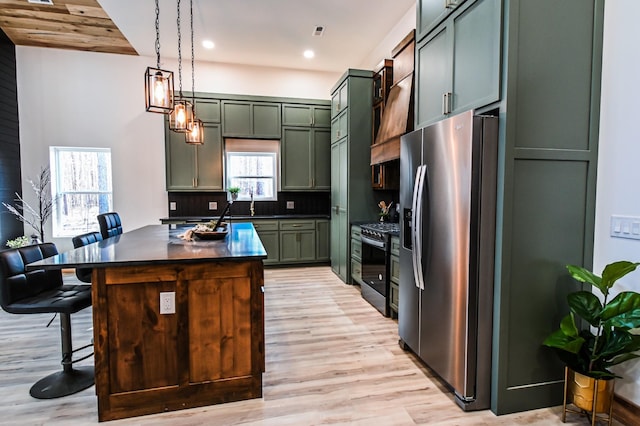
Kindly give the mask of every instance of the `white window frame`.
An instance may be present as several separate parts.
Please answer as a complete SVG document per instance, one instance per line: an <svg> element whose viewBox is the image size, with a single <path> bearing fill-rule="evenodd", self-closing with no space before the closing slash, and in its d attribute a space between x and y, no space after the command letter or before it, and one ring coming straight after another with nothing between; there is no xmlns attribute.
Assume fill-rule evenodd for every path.
<svg viewBox="0 0 640 426"><path fill-rule="evenodd" d="M86 229L82 230L67 231L63 231L60 221L59 216L60 207L59 203L65 194L78 195L108 195L109 205L106 211L98 211L102 213L113 210L113 194L112 177L110 177L111 187L109 190L95 191L82 191L64 190L60 188L61 176L60 153L65 152L94 152L111 154L111 148L83 147L51 146L50 151L51 187L51 192L53 199L52 224L52 234L54 238L67 237L72 237L81 233L99 230L97 218L93 218L87 225ZM110 167L112 174L112 163Z"/></svg>
<svg viewBox="0 0 640 426"><path fill-rule="evenodd" d="M225 188L227 189L232 186L231 181L235 178L263 178L267 177L273 179L273 197L264 197L254 194L253 201L277 201L278 193L280 186L280 140L232 139L225 139ZM273 162L273 176L249 176L236 174L229 170L230 160L231 156L257 156L270 157ZM241 191L238 195L238 200L249 201L251 197L250 191Z"/></svg>

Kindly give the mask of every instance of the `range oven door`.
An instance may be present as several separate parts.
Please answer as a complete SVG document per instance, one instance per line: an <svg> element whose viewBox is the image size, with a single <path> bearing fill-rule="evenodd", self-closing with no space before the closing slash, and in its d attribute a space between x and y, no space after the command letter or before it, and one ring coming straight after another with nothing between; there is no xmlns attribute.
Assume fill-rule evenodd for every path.
<svg viewBox="0 0 640 426"><path fill-rule="evenodd" d="M363 284L361 287L362 296L385 316L389 316L390 310L388 301L389 287L389 257L388 246L384 242L370 239L362 235L362 245L361 261L362 269L362 278Z"/></svg>

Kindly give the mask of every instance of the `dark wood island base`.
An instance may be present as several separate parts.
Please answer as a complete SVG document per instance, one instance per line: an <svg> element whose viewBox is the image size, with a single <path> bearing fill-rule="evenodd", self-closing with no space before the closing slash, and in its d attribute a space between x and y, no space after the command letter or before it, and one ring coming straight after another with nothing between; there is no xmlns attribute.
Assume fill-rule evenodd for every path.
<svg viewBox="0 0 640 426"><path fill-rule="evenodd" d="M252 224L242 223L231 226L225 238L214 241L201 240L185 241L178 237L188 228L163 225L151 225L30 264L26 268L37 269L55 269L75 267L92 267L92 290L95 378L99 420L103 421L262 397L262 374L265 368L264 320L264 281L262 260L266 258L266 252Z"/></svg>
<svg viewBox="0 0 640 426"><path fill-rule="evenodd" d="M264 366L263 307L263 277L262 262L258 260L154 265L130 267L96 268L93 273L94 343L99 420L101 421L261 397ZM160 293L175 293L175 313L160 314Z"/></svg>

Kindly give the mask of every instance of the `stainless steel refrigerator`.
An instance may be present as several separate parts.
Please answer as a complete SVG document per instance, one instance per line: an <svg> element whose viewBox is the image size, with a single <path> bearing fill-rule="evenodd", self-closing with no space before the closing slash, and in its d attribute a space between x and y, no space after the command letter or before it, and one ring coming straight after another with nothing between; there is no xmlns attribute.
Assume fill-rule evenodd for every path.
<svg viewBox="0 0 640 426"><path fill-rule="evenodd" d="M456 401L465 411L490 408L491 378L491 356L495 229L496 177L498 118L477 116L470 110L401 137L400 207L401 211L400 285L398 321L401 346L411 349L454 391Z"/></svg>

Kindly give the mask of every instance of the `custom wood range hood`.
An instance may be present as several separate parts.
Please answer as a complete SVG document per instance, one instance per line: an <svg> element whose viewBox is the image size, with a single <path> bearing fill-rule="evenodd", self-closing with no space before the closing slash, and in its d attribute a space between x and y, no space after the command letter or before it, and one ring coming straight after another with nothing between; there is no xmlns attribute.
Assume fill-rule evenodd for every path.
<svg viewBox="0 0 640 426"><path fill-rule="evenodd" d="M381 123L374 143L371 147L371 166L400 158L400 137L413 129L413 80L414 62L415 32L411 31L392 51L393 61L393 84L390 89L381 119Z"/></svg>

